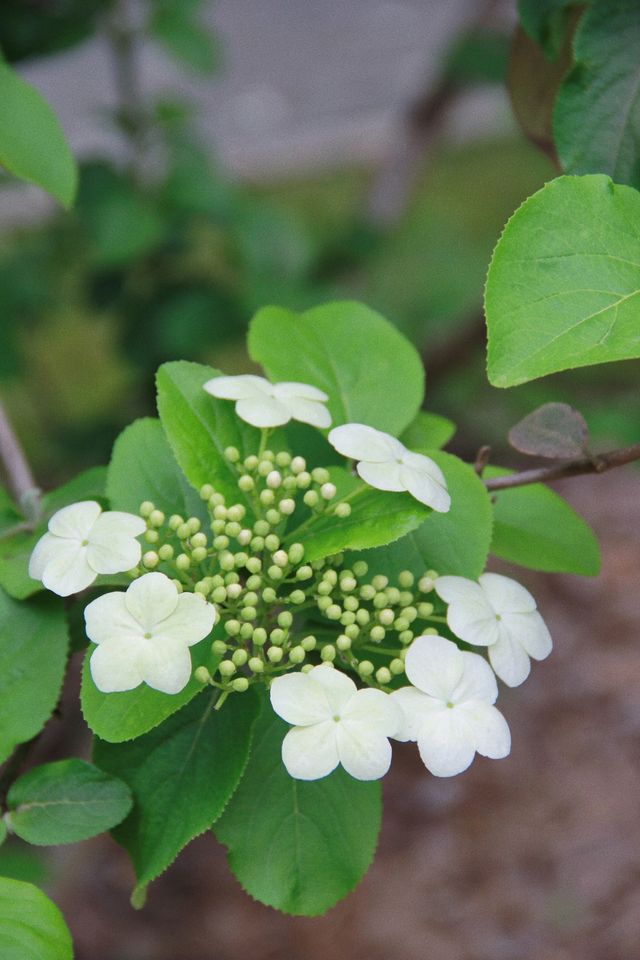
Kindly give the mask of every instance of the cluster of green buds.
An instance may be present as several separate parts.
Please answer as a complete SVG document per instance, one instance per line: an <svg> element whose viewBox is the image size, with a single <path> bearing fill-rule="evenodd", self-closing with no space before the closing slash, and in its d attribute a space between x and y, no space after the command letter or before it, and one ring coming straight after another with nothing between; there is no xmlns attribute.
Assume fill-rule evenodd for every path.
<svg viewBox="0 0 640 960"><path fill-rule="evenodd" d="M220 614L219 635L212 644L216 670L198 666L194 675L201 682L218 687L225 693L246 691L251 684L293 669L308 670L321 661L331 663L358 674L365 683L384 688L404 670L404 651L418 633L438 632L428 623L444 619L425 598L432 590L436 574L431 570L416 583L410 571L401 572L395 587L382 574L367 579L368 567L362 559L345 568L345 558L340 554L306 563L304 545L298 538L322 513L346 519L352 510L348 502L339 499L327 468L308 469L304 457L268 450L242 459L237 448L227 448L225 458L237 474L237 486L245 502L231 503L209 483L200 489L204 517L166 516L149 500L141 504L140 513L147 523L145 538L149 546L133 576L158 569L170 576L179 591L193 591L216 605Z"/></svg>

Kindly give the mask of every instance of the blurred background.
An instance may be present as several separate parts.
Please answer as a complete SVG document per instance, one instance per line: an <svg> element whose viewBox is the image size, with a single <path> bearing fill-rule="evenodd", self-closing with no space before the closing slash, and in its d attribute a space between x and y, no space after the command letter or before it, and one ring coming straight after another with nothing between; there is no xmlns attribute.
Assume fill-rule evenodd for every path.
<svg viewBox="0 0 640 960"><path fill-rule="evenodd" d="M510 96L534 139L544 147L547 119L536 95L535 68L520 37L512 44L516 17L512 0L2 0L0 49L57 110L82 169L75 209L64 214L37 189L0 178L0 391L42 486L51 487L89 465L107 462L114 438L126 422L154 411L153 376L158 363L175 357L204 361L231 373L250 369L243 338L253 311L271 302L300 310L336 298L358 298L385 315L415 342L427 366L427 407L459 423L451 449L470 459L487 442L506 466L515 464L504 439L510 426L542 402L563 399L584 411L596 448L638 441L638 363L597 367L501 392L486 383L482 290L490 254L506 220L523 199L558 172L549 153L532 145L516 124ZM35 859L16 844L0 850L1 872L46 882L68 917L82 960L230 960L237 958L452 960L632 960L640 938L640 832L637 828L639 705L637 570L640 552L627 533L640 519L634 472L566 484L562 489L604 537L605 568L597 582L527 575L560 648L503 707L514 729L514 756L498 764L481 761L455 782L429 779L403 748L389 783L381 848L375 867L359 891L323 919L286 919L248 900L226 869L224 851L209 839L199 840L152 890L147 911L136 915L127 904L131 875L125 856L107 838ZM51 756L64 749L53 726L42 748Z"/></svg>

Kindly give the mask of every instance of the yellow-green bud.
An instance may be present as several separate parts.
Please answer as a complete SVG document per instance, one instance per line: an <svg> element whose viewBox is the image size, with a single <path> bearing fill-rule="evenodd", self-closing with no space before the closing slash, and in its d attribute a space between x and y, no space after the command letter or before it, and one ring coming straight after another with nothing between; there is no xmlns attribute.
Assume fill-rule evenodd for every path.
<svg viewBox="0 0 640 960"><path fill-rule="evenodd" d="M277 663L281 661L283 657L283 651L281 647L275 646L271 646L267 652L267 656L268 660L272 663Z"/></svg>
<svg viewBox="0 0 640 960"><path fill-rule="evenodd" d="M389 665L390 672L394 675L398 675L404 672L404 663L402 659L398 658L394 658Z"/></svg>
<svg viewBox="0 0 640 960"><path fill-rule="evenodd" d="M219 673L224 677L229 677L233 676L236 672L236 667L234 663L230 660L222 660L218 667Z"/></svg>
<svg viewBox="0 0 640 960"><path fill-rule="evenodd" d="M240 568L244 567L248 558L248 553L241 551L234 555L234 565L236 568Z"/></svg>
<svg viewBox="0 0 640 960"><path fill-rule="evenodd" d="M286 451L281 451L275 454L275 462L277 466L283 468L289 466L291 463L291 455Z"/></svg>
<svg viewBox="0 0 640 960"><path fill-rule="evenodd" d="M278 502L278 510L282 516L289 516L293 514L295 510L295 501L291 498L286 498Z"/></svg>
<svg viewBox="0 0 640 960"><path fill-rule="evenodd" d="M268 568L267 573L271 580L280 580L283 575L282 569L275 565L273 565Z"/></svg>
<svg viewBox="0 0 640 960"><path fill-rule="evenodd" d="M386 634L384 627L379 625L376 625L371 628L370 634L371 640L375 642L379 642L383 640Z"/></svg>
<svg viewBox="0 0 640 960"><path fill-rule="evenodd" d="M292 663L299 664L303 662L306 656L306 653L304 649L301 645L297 645L292 648L289 653L289 659Z"/></svg>
<svg viewBox="0 0 640 960"><path fill-rule="evenodd" d="M225 499L223 495L219 493L213 493L209 499L209 505L212 509L220 505L225 506Z"/></svg>
<svg viewBox="0 0 640 960"><path fill-rule="evenodd" d="M246 621L250 621L257 618L257 611L255 607L251 606L244 606L240 613L241 618Z"/></svg>
<svg viewBox="0 0 640 960"><path fill-rule="evenodd" d="M259 590L262 585L262 577L256 574L247 577L246 586L250 591L255 591Z"/></svg>
<svg viewBox="0 0 640 960"><path fill-rule="evenodd" d="M244 465L247 470L252 471L256 469L259 463L257 455L249 455L244 461Z"/></svg>
<svg viewBox="0 0 640 960"><path fill-rule="evenodd" d="M150 501L144 501L140 504L139 511L140 515L144 518L148 518L155 509L155 505Z"/></svg>
<svg viewBox="0 0 640 960"><path fill-rule="evenodd" d="M315 649L317 642L316 638L312 635L308 635L301 641L301 645L306 652L309 652Z"/></svg>
<svg viewBox="0 0 640 960"><path fill-rule="evenodd" d="M262 660L258 657L251 657L248 661L248 668L254 673L262 673L264 670L264 664Z"/></svg>
<svg viewBox="0 0 640 960"><path fill-rule="evenodd" d="M190 531L189 524L185 522L178 527L176 532L179 539L183 541L187 540L190 535Z"/></svg>
<svg viewBox="0 0 640 960"><path fill-rule="evenodd" d="M368 564L362 560L357 560L353 565L353 572L356 577L360 577L365 576L368 572Z"/></svg>
<svg viewBox="0 0 640 960"><path fill-rule="evenodd" d="M248 622L242 624L239 635L242 640L246 641L252 639L253 632L254 628L252 624Z"/></svg>
<svg viewBox="0 0 640 960"><path fill-rule="evenodd" d="M210 583L206 578L197 582L194 587L194 592L202 595L207 596L209 592L210 588Z"/></svg>
<svg viewBox="0 0 640 960"><path fill-rule="evenodd" d="M326 609L325 614L328 618L332 620L339 620L343 612L342 609L338 604L332 604Z"/></svg>
<svg viewBox="0 0 640 960"><path fill-rule="evenodd" d="M358 668L358 672L360 676L364 678L372 675L374 671L374 666L372 662L367 660L364 660L359 663Z"/></svg>
<svg viewBox="0 0 640 960"><path fill-rule="evenodd" d="M162 526L165 520L165 515L161 510L154 509L151 513L148 518L148 522L154 527L158 527Z"/></svg>
<svg viewBox="0 0 640 960"><path fill-rule="evenodd" d="M331 500L336 494L337 490L335 484L330 482L326 482L321 485L320 492L321 497L325 500Z"/></svg>
<svg viewBox="0 0 640 960"><path fill-rule="evenodd" d="M252 637L254 645L261 646L265 644L267 639L267 631L261 627L256 627L253 632L253 637Z"/></svg>
<svg viewBox="0 0 640 960"><path fill-rule="evenodd" d="M143 565L148 569L154 569L158 565L159 561L159 555L154 551L148 551L143 555L142 560Z"/></svg>
<svg viewBox="0 0 640 960"><path fill-rule="evenodd" d="M208 501L215 491L211 484L204 484L200 489L199 493L200 497L204 501Z"/></svg>
<svg viewBox="0 0 640 960"><path fill-rule="evenodd" d="M148 529L144 535L146 541L151 544L156 544L159 540L159 534L157 530L153 529Z"/></svg>
<svg viewBox="0 0 640 960"><path fill-rule="evenodd" d="M413 574L408 570L404 570L399 573L398 577L398 581L401 587L407 589L412 587L414 583L415 579Z"/></svg>
<svg viewBox="0 0 640 960"><path fill-rule="evenodd" d="M296 570L296 579L302 581L310 579L313 575L313 569L308 565L304 565Z"/></svg>
<svg viewBox="0 0 640 960"><path fill-rule="evenodd" d="M384 685L388 684L391 680L391 674L388 668L384 667L380 667L376 672L376 679L379 684Z"/></svg>
<svg viewBox="0 0 640 960"><path fill-rule="evenodd" d="M278 614L277 621L279 626L286 629L290 628L293 622L293 618L292 614L288 611L283 611Z"/></svg>
<svg viewBox="0 0 640 960"><path fill-rule="evenodd" d="M232 681L231 685L234 692L240 693L244 692L248 689L249 685L249 680L245 677L238 677Z"/></svg>
<svg viewBox="0 0 640 960"><path fill-rule="evenodd" d="M357 583L354 577L350 576L345 576L340 579L340 587L343 592L350 592L356 589Z"/></svg>
<svg viewBox="0 0 640 960"><path fill-rule="evenodd" d="M243 492L249 492L253 490L255 485L253 478L247 474L244 474L239 477L238 484L239 489Z"/></svg>
<svg viewBox="0 0 640 960"><path fill-rule="evenodd" d="M240 545L244 546L248 546L252 539L252 532L247 528L243 528L245 529L241 529L236 539Z"/></svg>
<svg viewBox="0 0 640 960"><path fill-rule="evenodd" d="M318 484L324 484L330 481L330 476L329 471L325 468L320 467L314 468L311 472L313 481Z"/></svg>
<svg viewBox="0 0 640 960"><path fill-rule="evenodd" d="M219 604L223 603L227 597L227 591L225 587L217 587L212 591L211 596L212 601Z"/></svg>
<svg viewBox="0 0 640 960"><path fill-rule="evenodd" d="M191 517L187 520L187 524L189 528L189 532L190 536L197 533L201 528L201 521L196 517Z"/></svg>
<svg viewBox="0 0 640 960"><path fill-rule="evenodd" d="M170 517L169 522L169 526L171 530L175 531L181 526L184 521L180 515L175 514Z"/></svg>
<svg viewBox="0 0 640 960"><path fill-rule="evenodd" d="M280 514L276 509L270 509L266 511L265 516L270 525L275 527L280 523L282 518Z"/></svg>
<svg viewBox="0 0 640 960"><path fill-rule="evenodd" d="M344 502L336 505L335 514L338 518L343 519L349 517L352 511L351 504Z"/></svg>
<svg viewBox="0 0 640 960"><path fill-rule="evenodd" d="M414 633L410 630L406 630L399 633L398 638L402 644L407 645L411 643L414 638ZM422 633L427 633L430 631L426 630ZM433 632L435 634L438 632L434 629Z"/></svg>
<svg viewBox="0 0 640 960"><path fill-rule="evenodd" d="M423 593L427 593L431 592L434 588L434 578L426 575L418 580L418 589Z"/></svg>
<svg viewBox="0 0 640 960"><path fill-rule="evenodd" d="M369 611L364 608L360 608L356 613L356 622L361 626L367 625L370 621L370 615Z"/></svg>
<svg viewBox="0 0 640 960"><path fill-rule="evenodd" d="M272 489L265 489L260 492L259 497L260 503L264 506L271 507L275 502L275 495Z"/></svg>
<svg viewBox="0 0 640 960"><path fill-rule="evenodd" d="M274 490L280 487L282 483L282 476L279 471L273 470L267 475L266 480L267 486L273 490Z"/></svg>
<svg viewBox="0 0 640 960"><path fill-rule="evenodd" d="M227 520L227 509L224 505L220 504L215 507L213 513L214 519L219 520Z"/></svg>
<svg viewBox="0 0 640 960"><path fill-rule="evenodd" d="M176 589L179 595L183 592L183 585L180 580L176 579L173 579L172 582L176 588Z"/></svg>
<svg viewBox="0 0 640 960"><path fill-rule="evenodd" d="M364 584L360 589L359 593L361 598L367 601L372 601L376 594L376 590L371 584Z"/></svg>
<svg viewBox="0 0 640 960"><path fill-rule="evenodd" d="M227 515L228 521L239 522L243 520L246 514L246 508L241 504L235 504L228 508Z"/></svg>
<svg viewBox="0 0 640 960"><path fill-rule="evenodd" d="M323 662L331 662L335 659L336 655L336 650L334 646L330 644L324 646L320 652L320 656Z"/></svg>
<svg viewBox="0 0 640 960"><path fill-rule="evenodd" d="M295 476L288 476L283 479L282 489L287 492L291 493L297 490L297 481Z"/></svg>
<svg viewBox="0 0 640 960"><path fill-rule="evenodd" d="M194 672L194 677L198 683L206 684L209 683L211 679L211 675L208 669L204 666L198 666Z"/></svg>
<svg viewBox="0 0 640 960"><path fill-rule="evenodd" d="M196 547L191 553L192 558L194 562L199 563L205 560L207 556L207 551L206 547Z"/></svg>
<svg viewBox="0 0 640 960"><path fill-rule="evenodd" d="M307 490L303 496L303 500L304 504L311 508L312 508L318 505L320 499L318 493L314 490Z"/></svg>
<svg viewBox="0 0 640 960"><path fill-rule="evenodd" d="M217 656L223 656L226 652L228 648L226 643L220 639L212 641L211 648L213 654Z"/></svg>
<svg viewBox="0 0 640 960"><path fill-rule="evenodd" d="M280 540L278 536L270 532L265 538L265 546L268 551L275 552L279 548L280 544Z"/></svg>
<svg viewBox="0 0 640 960"><path fill-rule="evenodd" d="M226 535L231 538L236 538L240 532L241 528L240 524L236 521L230 521L226 523L225 531Z"/></svg>
<svg viewBox="0 0 640 960"><path fill-rule="evenodd" d="M389 581L387 576L379 574L373 577L371 582L376 591L381 591L385 589L388 585Z"/></svg>
<svg viewBox="0 0 640 960"><path fill-rule="evenodd" d="M317 592L319 596L329 596L333 589L332 585L328 582L323 580L317 586Z"/></svg>
<svg viewBox="0 0 640 960"><path fill-rule="evenodd" d="M249 572L253 574L256 574L260 572L262 568L262 562L260 558L254 557L249 557L246 563L246 567Z"/></svg>
<svg viewBox="0 0 640 960"><path fill-rule="evenodd" d="M176 567L180 570L188 570L191 565L191 560L189 556L184 553L180 553L177 557L175 561Z"/></svg>
<svg viewBox="0 0 640 960"><path fill-rule="evenodd" d="M385 626L389 626L394 623L395 616L394 611L389 608L385 608L380 610L378 614L378 618L379 622Z"/></svg>
<svg viewBox="0 0 640 960"><path fill-rule="evenodd" d="M242 592L242 588L241 584L237 583L231 583L226 586L226 591L227 595L230 600L235 600L239 598Z"/></svg>
<svg viewBox="0 0 640 960"><path fill-rule="evenodd" d="M220 554L219 557L219 564L221 569L225 571L230 571L234 569L235 563L234 555L228 551Z"/></svg>
<svg viewBox="0 0 640 960"><path fill-rule="evenodd" d="M324 612L332 605L332 601L331 597L321 595L316 599L317 606L320 611Z"/></svg>
<svg viewBox="0 0 640 960"><path fill-rule="evenodd" d="M344 608L349 611L354 612L358 610L360 605L357 597L353 596L347 596L342 601Z"/></svg>
<svg viewBox="0 0 640 960"><path fill-rule="evenodd" d="M393 624L394 629L400 633L401 633L409 629L410 625L409 620L404 617L398 617Z"/></svg>
<svg viewBox="0 0 640 960"><path fill-rule="evenodd" d="M349 637L353 641L359 636L360 632L360 628L355 623L346 626L344 631L345 635Z"/></svg>
<svg viewBox="0 0 640 960"><path fill-rule="evenodd" d="M276 601L277 597L276 591L271 587L266 587L262 593L262 597L263 601L267 604L272 604Z"/></svg>
<svg viewBox="0 0 640 960"><path fill-rule="evenodd" d="M307 663L302 666L300 671L301 673L306 674L310 672L314 667L314 665L310 663Z"/></svg>
<svg viewBox="0 0 640 960"><path fill-rule="evenodd" d="M283 568L287 566L289 562L289 557L286 551L279 549L273 554L272 560L279 567Z"/></svg>
<svg viewBox="0 0 640 960"><path fill-rule="evenodd" d="M216 519L210 524L210 528L215 537L219 535L223 535L226 525L226 521L222 519Z"/></svg>
<svg viewBox="0 0 640 960"><path fill-rule="evenodd" d="M237 666L242 666L246 663L248 659L248 655L246 650L242 649L238 649L233 652L232 657L232 662Z"/></svg>
<svg viewBox="0 0 640 960"><path fill-rule="evenodd" d="M421 618L428 618L433 614L434 610L434 604L426 602L422 602L417 605L417 612Z"/></svg>
<svg viewBox="0 0 640 960"><path fill-rule="evenodd" d="M292 564L299 564L303 558L304 554L304 546L300 543L295 542L289 547L288 554L288 558Z"/></svg>
<svg viewBox="0 0 640 960"><path fill-rule="evenodd" d="M341 624L345 626L349 625L354 624L356 619L355 614L353 611L346 610L342 615L340 619Z"/></svg>
<svg viewBox="0 0 640 960"><path fill-rule="evenodd" d="M235 619L231 619L224 623L224 628L227 633L231 636L235 636L239 633L241 625L239 621Z"/></svg>
<svg viewBox="0 0 640 960"><path fill-rule="evenodd" d="M339 651L343 652L348 650L351 648L352 642L350 638L345 634L338 635L336 642L336 646Z"/></svg>
<svg viewBox="0 0 640 960"><path fill-rule="evenodd" d="M280 628L274 628L269 635L270 642L275 645L279 646L283 644L286 635L284 630Z"/></svg>
<svg viewBox="0 0 640 960"><path fill-rule="evenodd" d="M219 551L226 550L229 545L229 539L225 534L220 534L214 538L213 542L213 546L215 550Z"/></svg>
<svg viewBox="0 0 640 960"><path fill-rule="evenodd" d="M240 454L237 448L232 446L228 446L224 451L224 456L229 462L234 463L238 462L240 458Z"/></svg>
<svg viewBox="0 0 640 960"><path fill-rule="evenodd" d="M158 551L159 558L164 561L171 560L174 555L174 549L172 545L168 544L163 544Z"/></svg>
<svg viewBox="0 0 640 960"><path fill-rule="evenodd" d="M261 552L264 548L264 538L260 536L256 536L251 540L250 544L250 548L252 552L257 553Z"/></svg>
<svg viewBox="0 0 640 960"><path fill-rule="evenodd" d="M299 474L306 470L306 462L304 458L300 456L295 456L290 462L290 466L291 472L295 474Z"/></svg>
<svg viewBox="0 0 640 960"><path fill-rule="evenodd" d="M305 602L306 596L303 590L293 590L289 596L290 602L297 605Z"/></svg>

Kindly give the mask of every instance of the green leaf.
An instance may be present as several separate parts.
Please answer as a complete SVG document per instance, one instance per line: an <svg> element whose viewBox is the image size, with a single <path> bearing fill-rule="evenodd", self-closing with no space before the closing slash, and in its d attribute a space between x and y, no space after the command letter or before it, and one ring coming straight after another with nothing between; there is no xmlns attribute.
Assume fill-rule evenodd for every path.
<svg viewBox="0 0 640 960"><path fill-rule="evenodd" d="M0 762L10 755L15 746L32 738L41 730L57 704L66 666L68 640L63 606L60 601L51 597L42 597L29 602L16 602L0 590Z"/></svg>
<svg viewBox="0 0 640 960"><path fill-rule="evenodd" d="M491 553L507 561L532 569L550 572L561 572L592 576L599 574L601 560L598 542L592 530L564 499L542 483L494 492L494 527ZM513 471L488 466L484 474L486 478L507 475Z"/></svg>
<svg viewBox="0 0 640 960"><path fill-rule="evenodd" d="M248 343L252 358L262 364L272 381L300 381L318 387L327 393L334 426L348 422L364 423L396 435L409 425L418 411L424 395L424 370L419 354L406 338L380 315L359 303L346 301L327 304L300 314L278 307L267 307L259 311L251 322Z"/></svg>
<svg viewBox="0 0 640 960"><path fill-rule="evenodd" d="M38 91L28 84L6 65L0 62L0 99L2 106L0 113L0 165L15 176L41 187L57 199L64 207L69 208L73 202L77 186L77 171L75 162L56 114Z"/></svg>
<svg viewBox="0 0 640 960"><path fill-rule="evenodd" d="M132 801L130 790L122 781L110 776L91 764L79 759L69 759L42 765L28 772L13 783L8 793L7 804L9 812L7 818L10 830L28 843L40 845L54 845L76 842L97 835L121 822L131 809Z"/></svg>
<svg viewBox="0 0 640 960"><path fill-rule="evenodd" d="M202 507L201 501L186 481L174 457L159 420L152 418L143 418L126 427L115 442L108 471L107 492L112 508L137 514L141 503L146 500L151 501L168 516L175 513L184 516L198 515Z"/></svg>
<svg viewBox="0 0 640 960"><path fill-rule="evenodd" d="M330 472L332 482L336 485L339 497L349 497L351 512L347 518L321 515L287 533L285 540L285 548L297 541L303 542L305 549L305 561L310 562L339 552L345 549L360 550L389 543L417 528L430 513L430 509L407 493L397 493L375 490L341 468L331 467Z"/></svg>
<svg viewBox="0 0 640 960"><path fill-rule="evenodd" d="M636 0L593 0L576 31L573 44L575 65L560 87L554 113L554 135L560 161L568 174L601 173L610 175L616 182L640 187L640 60L637 55L640 44L640 6Z"/></svg>
<svg viewBox="0 0 640 960"><path fill-rule="evenodd" d="M36 887L29 883L2 877L0 881L0 955L3 960L73 960L73 948L70 934L63 917L57 906Z"/></svg>
<svg viewBox="0 0 640 960"><path fill-rule="evenodd" d="M489 380L496 387L512 386L564 369L640 356L640 234L636 226L640 220L640 196L634 189L613 184L607 176L593 175L582 177L561 177L552 181L531 197L514 213L495 249L487 279L485 304L489 337L488 364Z"/></svg>
<svg viewBox="0 0 640 960"><path fill-rule="evenodd" d="M81 691L81 707L86 722L93 732L105 742L119 743L137 738L160 724L190 701L202 690L202 685L192 677L186 687L179 693L174 695L161 692L143 684L134 690L110 693L102 693L94 684L89 667L89 660L96 646L91 644L86 654L83 667ZM193 670L202 665L214 672L220 658L211 653L211 638L207 638L190 648ZM217 626L211 636L225 637L223 627Z"/></svg>
<svg viewBox="0 0 640 960"><path fill-rule="evenodd" d="M201 73L212 74L218 66L219 52L214 33L196 18L199 4L185 0L163 0L157 4L149 25L150 35L162 44L170 55L181 65L185 65Z"/></svg>
<svg viewBox="0 0 640 960"><path fill-rule="evenodd" d="M492 513L489 495L484 484L471 467L452 455L439 451L421 451L436 461L445 474L452 501L451 509L447 514L432 512L419 528L386 547L364 552L361 557L370 565L370 571L396 577L401 570L409 570L417 577L422 576L427 570L434 569L439 573L477 579L484 570L492 537Z"/></svg>
<svg viewBox="0 0 640 960"><path fill-rule="evenodd" d="M235 415L235 403L214 398L203 390L204 382L221 374L212 368L194 363L179 361L167 363L160 367L157 374L158 408L163 428L177 460L189 481L197 490L206 483L212 484L231 504L248 498L238 490L238 474L234 466L224 458L224 450L230 446L236 447L243 457L257 452L259 445L259 431Z"/></svg>
<svg viewBox="0 0 640 960"><path fill-rule="evenodd" d="M127 820L114 830L114 836L130 853L136 870L137 882L134 894L135 903L142 903L146 886L170 865L183 847L192 839L207 829L219 817L237 786L247 763L252 729L257 712L257 699L252 693L232 694L220 711L213 709L217 693L206 692L196 698L159 728L131 743L113 746L97 740L93 755L99 766L128 783L134 795L134 808Z"/></svg>
<svg viewBox="0 0 640 960"><path fill-rule="evenodd" d="M399 438L403 444L412 450L423 449L440 449L448 443L456 432L456 425L450 420L440 415L431 412L419 411L415 418L403 432Z"/></svg>
<svg viewBox="0 0 640 960"><path fill-rule="evenodd" d="M230 867L248 893L265 904L294 915L317 915L325 912L359 883L371 864L375 852L381 817L381 795L379 782L364 782L353 779L340 768L326 778L312 782L297 781L289 776L281 761L281 743L289 727L275 715L266 699L256 729L251 757L245 774L227 809L213 829L217 838L228 847Z"/></svg>
<svg viewBox="0 0 640 960"><path fill-rule="evenodd" d="M542 47L548 59L553 60L557 57L564 40L568 7L576 4L576 0L518 0L518 11L521 23L528 35Z"/></svg>
<svg viewBox="0 0 640 960"><path fill-rule="evenodd" d="M106 467L94 467L80 474L67 483L44 496L42 500L42 517L34 531L17 528L13 533L8 529L0 537L0 586L17 599L24 599L44 589L41 583L32 579L28 573L29 560L36 543L46 531L49 518L58 510L69 504L83 500L95 499L106 505L105 490ZM24 518L17 517L24 523Z"/></svg>

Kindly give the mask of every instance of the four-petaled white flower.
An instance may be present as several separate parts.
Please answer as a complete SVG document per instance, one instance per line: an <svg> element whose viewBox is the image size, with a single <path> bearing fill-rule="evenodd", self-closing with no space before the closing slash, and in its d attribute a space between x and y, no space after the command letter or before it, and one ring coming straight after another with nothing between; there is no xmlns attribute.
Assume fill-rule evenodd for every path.
<svg viewBox="0 0 640 960"><path fill-rule="evenodd" d="M547 627L536 607L536 601L528 591L514 580L495 573L484 573L477 582L454 576L441 576L435 582L436 593L448 604L447 623L455 635L469 644L488 647L489 660L497 675L510 687L519 686L530 673L530 657L540 661L548 656L552 648L552 641Z"/></svg>
<svg viewBox="0 0 640 960"><path fill-rule="evenodd" d="M424 764L432 774L443 777L452 776L468 768L477 753L495 760L507 756L511 745L510 731L502 714L493 706L498 694L496 679L487 662L480 655L462 651L451 641L435 635L417 637L410 646L405 659L406 675L413 685L394 692L390 696L403 710L405 722L395 739L416 741Z"/></svg>
<svg viewBox="0 0 640 960"><path fill-rule="evenodd" d="M321 428L328 428L331 423L330 413L324 405L328 400L327 394L313 386L296 382L285 382L273 384L263 377L252 375L240 375L238 376L223 376L209 380L204 384L204 388L208 393L217 398L237 401L235 409L239 417L256 427L267 428L284 425L293 419Z"/></svg>
<svg viewBox="0 0 640 960"><path fill-rule="evenodd" d="M141 545L135 538L146 531L146 521L132 514L116 511L103 512L97 501L82 501L63 508L50 517L47 532L38 541L29 561L29 576L42 582L46 588L59 595L65 597L83 590L93 583L98 574L113 574L130 570L141 560Z"/></svg>
<svg viewBox="0 0 640 960"><path fill-rule="evenodd" d="M276 678L272 684L270 693L273 710L294 727L285 736L282 746L282 760L291 777L303 780L315 780L329 775L340 763L351 776L360 780L372 780L380 778L388 771L391 760L391 748L388 738L396 733L402 721L401 712L388 694L376 689L358 689L350 678L330 665L322 664L305 673L293 673Z"/></svg>
<svg viewBox="0 0 640 960"><path fill-rule="evenodd" d="M430 458L410 451L398 440L390 435L366 425L353 423L334 428L328 435L328 440L341 455L360 461L356 465L357 472L366 483L380 490L400 492L407 491L418 500L438 512L448 512L451 502L445 478L439 466Z"/></svg>
<svg viewBox="0 0 640 960"><path fill-rule="evenodd" d="M179 693L189 681L192 667L189 647L205 638L211 631L217 619L217 609L199 594L183 592L179 594L174 583L163 573L153 572L134 580L125 592L113 592L105 594L88 604L85 610L86 635L98 646L91 655L90 668L95 685L105 693L130 690L145 682L154 689L171 694Z"/></svg>

